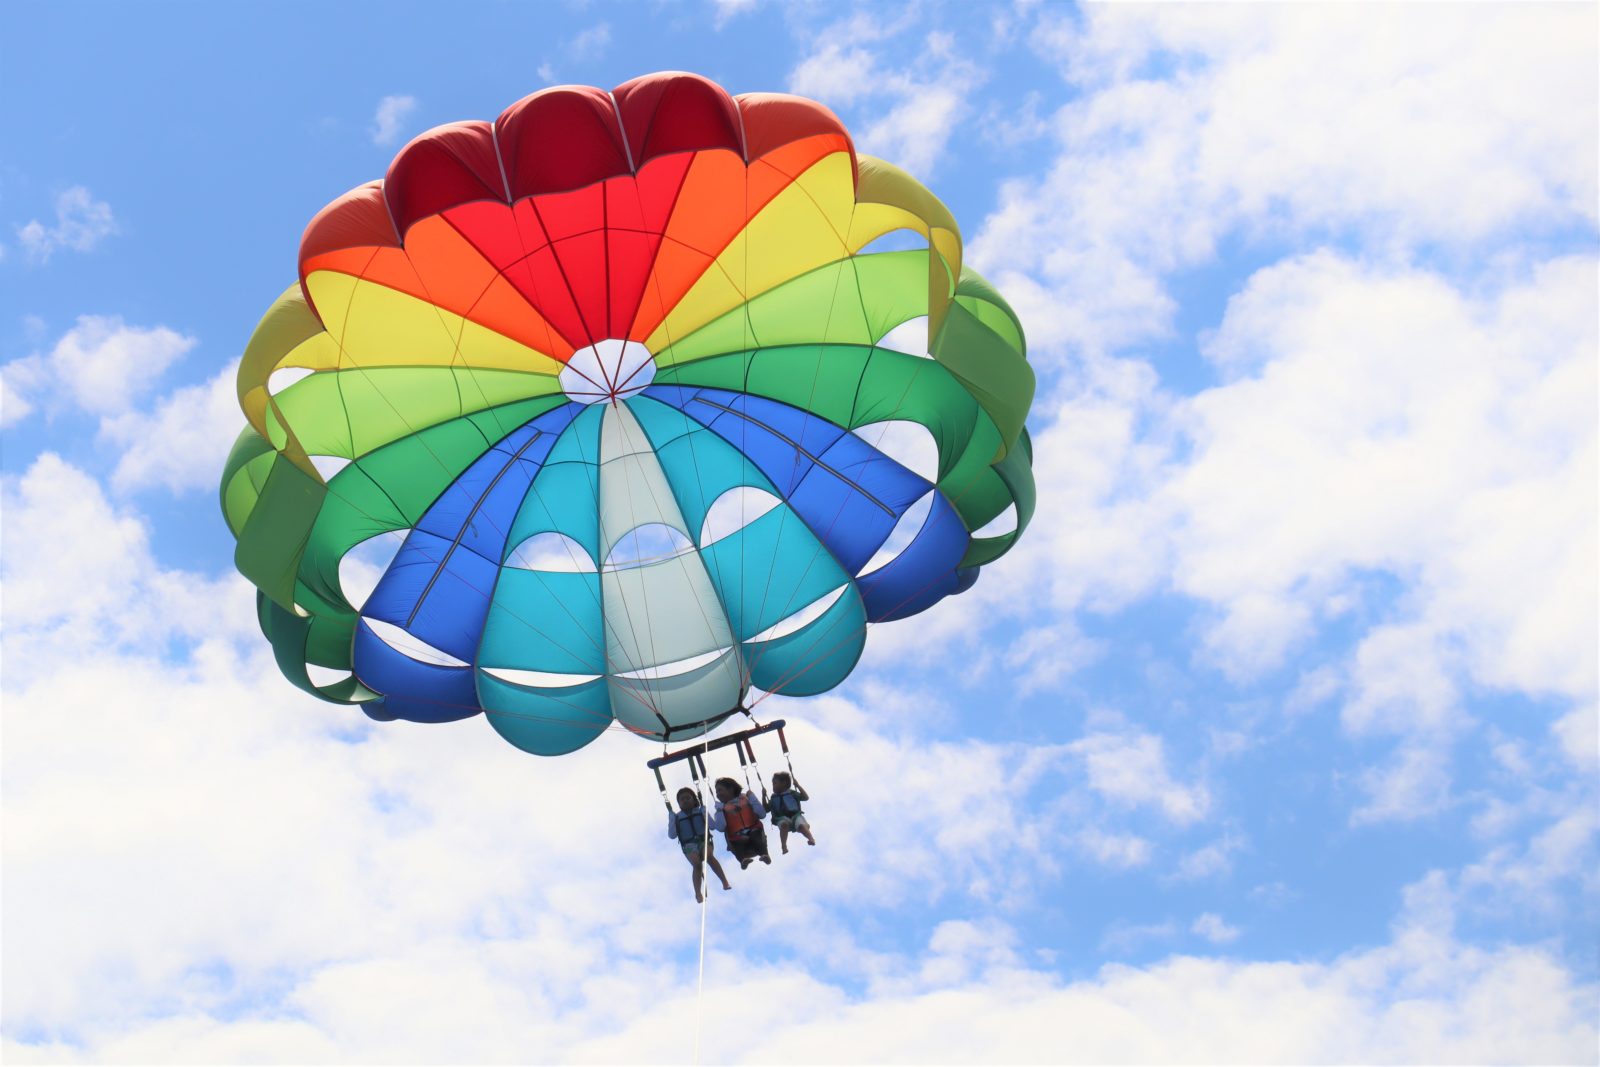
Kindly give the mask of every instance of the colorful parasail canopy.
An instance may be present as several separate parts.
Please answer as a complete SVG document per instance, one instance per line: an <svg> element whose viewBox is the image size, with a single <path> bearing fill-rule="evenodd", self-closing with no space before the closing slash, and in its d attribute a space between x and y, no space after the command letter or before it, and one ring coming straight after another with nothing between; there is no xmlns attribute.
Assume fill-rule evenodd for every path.
<svg viewBox="0 0 1600 1067"><path fill-rule="evenodd" d="M658 72L607 91L567 85L532 94L491 122L459 122L426 132L400 151L384 177L337 198L312 220L301 241L299 279L262 318L241 361L237 391L248 423L227 461L220 492L240 571L257 586L260 623L290 681L328 700L360 704L372 718L441 722L483 713L504 738L534 754L569 753L615 725L658 741L698 735L720 723L753 688L805 696L839 685L860 658L868 623L905 618L967 588L1025 529L1035 501L1025 417L1035 388L1018 319L1003 299L963 262L959 230L944 204L901 169L858 154L831 111L799 96L728 93L697 75Z"/></svg>

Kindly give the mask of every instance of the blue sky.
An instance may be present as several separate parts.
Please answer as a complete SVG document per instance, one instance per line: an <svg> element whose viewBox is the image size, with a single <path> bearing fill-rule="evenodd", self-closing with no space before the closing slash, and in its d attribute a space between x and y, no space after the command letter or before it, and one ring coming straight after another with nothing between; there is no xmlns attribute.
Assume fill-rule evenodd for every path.
<svg viewBox="0 0 1600 1067"><path fill-rule="evenodd" d="M708 911L707 1020L733 997L754 1005L748 1042L707 1022L709 1060L1575 1061L1593 1057L1600 1004L1596 499L1597 30L1595 7L1353 8L774 5L723 3L431 6L9 4L0 19L5 162L0 163L0 418L4 456L4 1051L13 1061L686 1060L692 1052L699 914L659 821L645 746L611 738L560 762L523 757L479 723L379 727L298 694L271 667L215 501L216 477L239 424L232 367L259 315L292 279L302 226L331 197L381 174L398 146L435 123L489 116L548 83L614 85L652 69L692 69L736 92L792 90L833 106L859 146L920 176L961 220L969 257L1022 313L1040 386L1031 417L1041 510L1018 549L918 622L876 628L857 674L825 698L785 702L821 845L740 878Z"/></svg>

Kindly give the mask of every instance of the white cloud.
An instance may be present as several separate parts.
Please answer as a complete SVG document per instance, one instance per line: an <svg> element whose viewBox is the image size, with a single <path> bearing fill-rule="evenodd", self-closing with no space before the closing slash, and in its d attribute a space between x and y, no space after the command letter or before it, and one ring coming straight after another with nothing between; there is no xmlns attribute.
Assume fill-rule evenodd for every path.
<svg viewBox="0 0 1600 1067"><path fill-rule="evenodd" d="M1065 345L1097 351L1163 338L1170 331L1176 306L1163 282L1172 272L1210 261L1228 236L1262 244L1353 236L1379 256L1395 257L1426 243L1461 249L1506 237L1514 227L1545 228L1595 220L1597 104L1592 90L1595 13L1586 9L1512 7L1459 9L1303 7L1223 13L1114 5L1059 19L1047 9L1033 35L1079 92L1054 118L1060 153L1046 178L1013 182L972 245L973 260L1009 293L1041 287L1049 296L1029 301L1029 331L1049 352Z"/></svg>
<svg viewBox="0 0 1600 1067"><path fill-rule="evenodd" d="M9 985L4 1006L7 1061L471 1060L648 1061L689 1046L696 920L683 865L661 834L641 745L613 737L571 759L531 760L480 724L367 726L358 712L305 699L276 677L242 582L164 570L151 558L142 519L114 507L93 479L48 454L5 489L6 717L6 970L30 980ZM705 1026L706 1058L715 1061L1170 1059L1180 1054L1216 1060L1562 1060L1593 1044L1595 994L1541 948L1471 949L1448 934L1446 894L1418 892L1392 944L1317 963L1176 958L1065 982L1042 966L1004 922L992 917L932 922L925 947L864 949L851 924L953 898L984 912L1037 898L1032 886L1073 823L1026 816L1029 792L1060 769L1062 749L896 739L894 723L831 696L790 717L797 771L814 795L819 845L743 875L712 903L706 989L713 1004L736 995L749 1009L745 1027ZM1204 792L1172 782L1158 738L1099 732L1074 747L1096 792L1186 821L1205 806ZM916 797L916 832L873 834L854 815L900 807ZM1138 859L1138 839L1103 835L1107 859ZM188 655L160 654L175 636L196 643Z"/></svg>
<svg viewBox="0 0 1600 1067"><path fill-rule="evenodd" d="M34 391L46 377L43 359L36 355L22 358L0 366L0 427L11 426L22 420L35 409L33 402L29 400L27 394Z"/></svg>
<svg viewBox="0 0 1600 1067"><path fill-rule="evenodd" d="M1226 923L1218 914L1208 912L1200 915L1191 926L1192 932L1215 944L1224 944L1236 940L1240 934L1239 929Z"/></svg>
<svg viewBox="0 0 1600 1067"><path fill-rule="evenodd" d="M798 94L812 97L840 106L851 104L871 93L874 87L874 70L877 56L862 47L847 47L837 41L828 41L819 49L806 56L789 75L789 89Z"/></svg>
<svg viewBox="0 0 1600 1067"><path fill-rule="evenodd" d="M1181 859L1175 872L1175 877L1180 880L1196 880L1224 876L1232 871L1233 855L1245 848L1245 841L1239 835L1229 834L1187 854Z"/></svg>
<svg viewBox="0 0 1600 1067"><path fill-rule="evenodd" d="M207 383L183 387L161 399L152 412L128 412L105 421L101 436L120 447L121 455L112 474L112 485L121 493L159 485L175 493L191 489L215 487L220 471L220 457L226 456L242 425L236 390L237 360Z"/></svg>
<svg viewBox="0 0 1600 1067"><path fill-rule="evenodd" d="M1089 354L1067 367L1034 440L1040 511L1016 551L972 592L988 614L1033 614L1044 627L1062 612L1113 611L1152 593L1171 589L1215 610L1201 631L1203 658L1240 681L1279 667L1325 625L1358 619L1354 651L1347 662L1318 665L1288 703L1295 712L1337 697L1352 736L1392 736L1407 747L1363 778L1364 818L1416 817L1449 803L1449 747L1466 727L1460 694L1481 685L1593 704L1600 626L1595 614L1597 431L1589 401L1596 389L1595 264L1583 256L1559 259L1470 291L1425 270L1370 265L1330 253L1314 253L1263 268L1235 295L1204 349L1224 380L1187 398L1164 391L1148 363Z"/></svg>
<svg viewBox="0 0 1600 1067"><path fill-rule="evenodd" d="M1066 747L1082 758L1090 788L1110 800L1130 807L1147 806L1158 808L1169 820L1181 824L1194 822L1205 815L1210 805L1209 793L1203 785L1185 786L1175 781L1168 772L1162 738L1151 734L1117 733L1092 733Z"/></svg>
<svg viewBox="0 0 1600 1067"><path fill-rule="evenodd" d="M1600 761L1600 709L1593 705L1584 706L1580 705L1553 724L1552 729L1560 742L1563 752L1572 765L1584 771L1592 772Z"/></svg>
<svg viewBox="0 0 1600 1067"><path fill-rule="evenodd" d="M85 316L79 316L75 326L62 336L49 353L37 353L5 364L0 370L5 399L4 424L9 425L28 415L40 401L68 402L92 414L110 417L129 410L140 397L150 391L164 370L193 347L197 341L164 326L148 327L127 326L119 316Z"/></svg>
<svg viewBox="0 0 1600 1067"><path fill-rule="evenodd" d="M188 639L255 633L255 625L248 612L219 612L215 600L223 595L242 596L247 585L235 576L212 580L190 572L163 570L152 559L146 525L136 514L113 505L93 478L50 452L38 457L23 475L0 482L0 508L5 516L0 577L3 584L7 684L20 684L74 671L78 662L120 649L159 650L176 637Z"/></svg>
<svg viewBox="0 0 1600 1067"><path fill-rule="evenodd" d="M417 108L417 99L409 95L389 95L382 98L377 105L370 131L373 144L382 147L392 146L400 140L407 127L407 122Z"/></svg>
<svg viewBox="0 0 1600 1067"><path fill-rule="evenodd" d="M1052 688L1064 679L1099 659L1106 651L1106 643L1086 637L1069 619L1056 625L1033 628L1021 636L1006 652L1003 662L1009 670L1017 692L1024 695Z"/></svg>
<svg viewBox="0 0 1600 1067"><path fill-rule="evenodd" d="M95 199L87 189L76 185L58 195L55 206L56 220L53 226L35 219L17 228L18 241L31 260L45 262L58 250L65 249L82 252L90 251L104 238L118 232L110 204Z"/></svg>
<svg viewBox="0 0 1600 1067"><path fill-rule="evenodd" d="M582 62L599 58L607 50L612 38L611 29L608 23L601 22L587 28L575 35L568 48L568 53L573 59Z"/></svg>
<svg viewBox="0 0 1600 1067"><path fill-rule="evenodd" d="M1462 894L1483 894L1491 911L1501 913L1510 908L1537 910L1555 915L1563 905L1557 889L1576 880L1591 900L1600 887L1600 866L1596 865L1597 841L1600 837L1600 819L1592 792L1572 800L1570 806L1531 837L1525 847L1508 844L1495 847L1480 860L1463 869L1459 881Z"/></svg>
<svg viewBox="0 0 1600 1067"><path fill-rule="evenodd" d="M1150 842L1136 835L1107 833L1096 827L1087 827L1076 834L1075 842L1080 850L1103 865L1118 868L1129 868L1142 866L1149 862L1152 850Z"/></svg>
<svg viewBox="0 0 1600 1067"><path fill-rule="evenodd" d="M759 0L712 0L712 5L715 11L713 23L716 28L720 29L730 21L755 9Z"/></svg>
<svg viewBox="0 0 1600 1067"><path fill-rule="evenodd" d="M1596 686L1594 579L1596 445L1593 415L1581 398L1595 390L1594 263L1582 258L1555 261L1486 299L1473 301L1423 271L1369 271L1339 257L1315 255L1263 270L1233 301L1208 352L1224 366L1251 366L1255 371L1182 405L1193 454L1168 490L1184 513L1174 574L1179 589L1225 607L1219 653L1273 662L1286 643L1284 618L1309 620L1365 570L1384 570L1413 584L1420 612L1415 624L1370 634L1356 668L1352 722L1366 722L1396 697L1436 724L1451 705L1448 645L1464 641L1470 675L1489 684L1581 697ZM1395 670L1407 662L1434 674L1400 679Z"/></svg>
<svg viewBox="0 0 1600 1067"><path fill-rule="evenodd" d="M925 178L946 150L951 135L970 111L969 96L987 77L978 66L958 52L954 36L938 32L927 33L914 45L916 60L903 66L885 59L886 43L918 22L908 10L907 16L887 24L859 16L816 34L814 50L805 55L789 76L789 90L839 109L861 108L865 120L851 128L858 150L883 158Z"/></svg>

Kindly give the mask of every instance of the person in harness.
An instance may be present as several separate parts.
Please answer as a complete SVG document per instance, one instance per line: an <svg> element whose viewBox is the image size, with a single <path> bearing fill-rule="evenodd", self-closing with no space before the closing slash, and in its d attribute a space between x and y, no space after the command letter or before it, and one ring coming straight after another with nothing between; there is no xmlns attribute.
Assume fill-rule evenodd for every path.
<svg viewBox="0 0 1600 1067"><path fill-rule="evenodd" d="M712 853L711 841L706 826L706 814L695 790L685 786L676 793L679 811L668 813L668 838L679 841L683 853L692 866L692 879L697 904L703 902L704 865L707 861L721 882L723 890L731 890L731 886L720 863Z"/></svg>
<svg viewBox="0 0 1600 1067"><path fill-rule="evenodd" d="M809 801L809 794L786 772L777 772L772 775L773 792L770 797L769 804L773 824L778 827L782 854L788 854L787 840L791 830L801 833L811 847L816 844L808 821L802 811L802 802Z"/></svg>
<svg viewBox="0 0 1600 1067"><path fill-rule="evenodd" d="M771 864L765 833L761 821L766 812L761 803L733 779L724 777L716 780L715 792L719 802L713 826L724 833L729 852L740 861L741 869L747 868L751 861L758 858L764 863Z"/></svg>

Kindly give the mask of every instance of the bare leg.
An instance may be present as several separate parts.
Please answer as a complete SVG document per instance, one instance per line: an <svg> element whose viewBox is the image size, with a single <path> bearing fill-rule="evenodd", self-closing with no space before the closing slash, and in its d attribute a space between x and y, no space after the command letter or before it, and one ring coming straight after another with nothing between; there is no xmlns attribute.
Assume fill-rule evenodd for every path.
<svg viewBox="0 0 1600 1067"><path fill-rule="evenodd" d="M784 855L788 853L787 841L790 831L787 825L779 826L779 832L781 851Z"/></svg>
<svg viewBox="0 0 1600 1067"><path fill-rule="evenodd" d="M692 882L697 903L703 902L703 882L704 878L703 865L698 856L685 853L685 858L692 866ZM712 864L716 862L713 857ZM720 876L720 867L718 871Z"/></svg>
<svg viewBox="0 0 1600 1067"><path fill-rule="evenodd" d="M805 823L800 829L810 846L815 846L816 843L811 829L809 823Z"/></svg>
<svg viewBox="0 0 1600 1067"><path fill-rule="evenodd" d="M710 855L707 860L713 871L721 881L723 890L731 890L732 887L719 861L714 855Z"/></svg>

